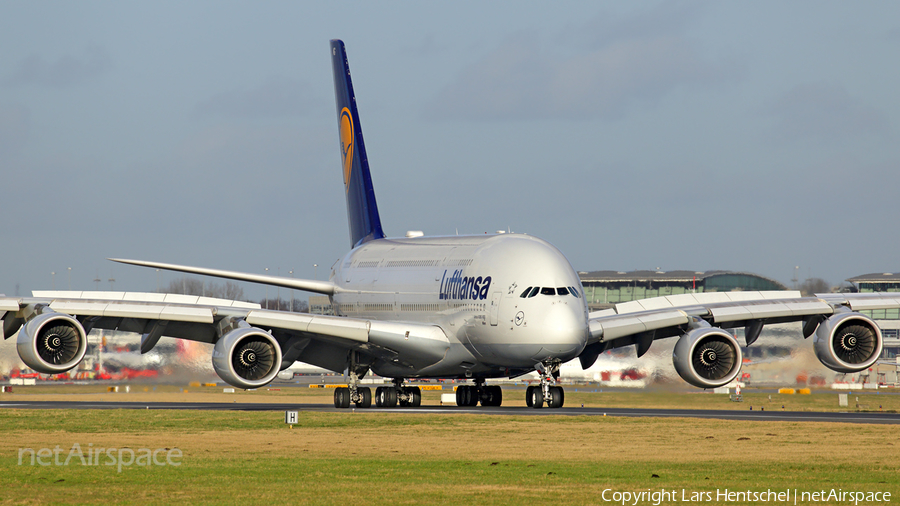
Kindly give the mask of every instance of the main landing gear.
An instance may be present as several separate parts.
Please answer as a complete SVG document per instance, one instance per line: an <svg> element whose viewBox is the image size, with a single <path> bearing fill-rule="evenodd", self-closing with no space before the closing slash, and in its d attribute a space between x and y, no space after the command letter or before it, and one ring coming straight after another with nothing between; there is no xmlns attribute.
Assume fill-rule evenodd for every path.
<svg viewBox="0 0 900 506"><path fill-rule="evenodd" d="M374 399L376 407L394 407L398 405L402 407L417 407L421 405L421 390L417 387L402 387L403 378L393 379L394 386L376 387ZM358 387L358 376L351 373L349 387L343 387L335 388L334 395L334 407L339 408L349 408L352 402L359 408L368 408L372 406L373 397L370 387Z"/></svg>
<svg viewBox="0 0 900 506"><path fill-rule="evenodd" d="M558 362L543 362L535 365L535 369L539 373L541 381L540 386L529 386L526 391L526 406L538 409L542 408L545 402L548 408L561 408L564 403L564 391L562 387L557 386L553 386L557 381L559 377L559 369L561 364Z"/></svg>
<svg viewBox="0 0 900 506"><path fill-rule="evenodd" d="M502 389L498 386L486 386L484 378L477 378L474 385L461 385L456 388L456 402L458 406L473 407L481 403L482 406L500 406L502 403Z"/></svg>
<svg viewBox="0 0 900 506"><path fill-rule="evenodd" d="M350 352L348 358L348 366L345 372L349 379L348 383L348 387L339 387L334 389L334 404L335 408L349 408L351 403L360 408L370 408L372 404L372 395L370 387L360 387L359 384L360 379L365 376L369 369L367 365L359 364L359 355L355 352Z"/></svg>
<svg viewBox="0 0 900 506"><path fill-rule="evenodd" d="M334 408L349 408L352 402L357 408L368 408L372 406L373 396L370 387L359 387L360 380L369 370L369 365L360 363L358 352L350 352L348 356L348 364L345 374L349 378L348 387L339 387L334 389ZM417 407L421 405L421 390L417 387L403 386L404 378L394 378L392 386L377 387L375 391L374 399L376 407L394 407L398 405L402 407Z"/></svg>
<svg viewBox="0 0 900 506"><path fill-rule="evenodd" d="M409 387L397 386L396 383L400 383L403 379L394 379L395 385L376 388L374 398L376 407L419 407L421 403L421 390L417 387ZM354 397L352 387L340 387L335 389L334 398L334 404L336 408L349 408L351 403L355 403L356 407L363 408L371 408L373 399L371 389L367 387L356 387L357 393Z"/></svg>
<svg viewBox="0 0 900 506"><path fill-rule="evenodd" d="M349 408L351 403L360 408L369 408L372 404L372 395L370 387L358 387L360 375L351 370L349 377L349 387L339 387L334 389L334 406L337 408Z"/></svg>
<svg viewBox="0 0 900 506"><path fill-rule="evenodd" d="M406 387L402 386L403 378L395 378L393 381L393 386L379 387L376 390L376 398L375 402L377 407L394 407L398 405L402 407L419 407L421 404L421 390L417 387Z"/></svg>

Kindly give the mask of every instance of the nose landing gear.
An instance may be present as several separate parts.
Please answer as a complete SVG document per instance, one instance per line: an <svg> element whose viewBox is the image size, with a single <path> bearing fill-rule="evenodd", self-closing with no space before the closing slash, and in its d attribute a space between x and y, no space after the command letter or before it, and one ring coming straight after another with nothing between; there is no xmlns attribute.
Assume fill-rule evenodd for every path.
<svg viewBox="0 0 900 506"><path fill-rule="evenodd" d="M560 408L563 406L565 397L563 388L555 385L559 377L559 370L561 363L558 361L548 361L535 364L535 369L540 376L541 383L540 386L529 386L526 391L526 406L538 409L542 408L545 402L548 408Z"/></svg>

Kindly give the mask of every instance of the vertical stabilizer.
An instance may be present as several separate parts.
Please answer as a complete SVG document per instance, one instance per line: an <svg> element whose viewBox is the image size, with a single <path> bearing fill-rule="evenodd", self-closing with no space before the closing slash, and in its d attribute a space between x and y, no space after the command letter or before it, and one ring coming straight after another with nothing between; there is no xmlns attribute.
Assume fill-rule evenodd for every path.
<svg viewBox="0 0 900 506"><path fill-rule="evenodd" d="M384 237L376 202L354 95L347 58L343 42L336 39L331 41L331 46L336 104L339 130L343 173L352 247L367 241Z"/></svg>

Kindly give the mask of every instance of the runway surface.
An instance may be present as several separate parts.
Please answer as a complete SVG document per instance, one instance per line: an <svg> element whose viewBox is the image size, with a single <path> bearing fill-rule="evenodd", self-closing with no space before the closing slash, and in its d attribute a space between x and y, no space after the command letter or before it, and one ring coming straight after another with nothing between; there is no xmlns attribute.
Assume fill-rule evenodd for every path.
<svg viewBox="0 0 900 506"><path fill-rule="evenodd" d="M460 414L532 416L560 415L565 416L662 417L704 418L713 419L767 421L827 422L858 423L900 424L900 413L864 412L809 412L766 410L710 410L664 409L594 408L568 407L557 409L535 409L523 407L483 407L425 406L417 408L398 408L338 409L329 404L267 403L213 403L191 402L102 402L68 401L51 402L45 401L0 402L0 409L133 409L263 411L306 411L347 413L355 411L418 414Z"/></svg>

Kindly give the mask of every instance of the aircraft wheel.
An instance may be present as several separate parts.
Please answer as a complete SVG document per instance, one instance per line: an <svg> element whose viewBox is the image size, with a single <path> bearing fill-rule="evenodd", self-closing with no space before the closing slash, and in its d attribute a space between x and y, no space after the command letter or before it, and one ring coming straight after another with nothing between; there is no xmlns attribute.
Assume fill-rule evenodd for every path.
<svg viewBox="0 0 900 506"><path fill-rule="evenodd" d="M526 390L526 406L529 407L533 407L532 398L532 393L535 387L533 386L528 386Z"/></svg>
<svg viewBox="0 0 900 506"><path fill-rule="evenodd" d="M468 386L468 394L467 398L468 402L467 406L473 407L477 406L479 402L478 390L476 386Z"/></svg>
<svg viewBox="0 0 900 506"><path fill-rule="evenodd" d="M461 385L457 387L457 406L469 407L477 405L478 401L477 394L477 390L475 387L468 385Z"/></svg>
<svg viewBox="0 0 900 506"><path fill-rule="evenodd" d="M480 399L482 406L500 406L502 402L502 389L498 386L486 386L483 390L483 394Z"/></svg>
<svg viewBox="0 0 900 506"><path fill-rule="evenodd" d="M479 394L476 386L476 395L479 403L484 407L492 405L492 396L491 387L484 386Z"/></svg>
<svg viewBox="0 0 900 506"><path fill-rule="evenodd" d="M468 385L459 385L456 390L456 400L457 406L463 407L468 406Z"/></svg>
<svg viewBox="0 0 900 506"><path fill-rule="evenodd" d="M564 402L564 392L562 387L550 387L549 391L550 395L550 399L548 403L548 408L561 408Z"/></svg>
<svg viewBox="0 0 900 506"><path fill-rule="evenodd" d="M377 393L377 397L376 401L380 407L395 407L397 404L397 394L395 389L390 387L379 387L380 392Z"/></svg>
<svg viewBox="0 0 900 506"><path fill-rule="evenodd" d="M421 392L420 388L416 387L407 388L407 392L410 396L407 402L408 406L413 407L419 407L421 404Z"/></svg>
<svg viewBox="0 0 900 506"><path fill-rule="evenodd" d="M492 391L491 406L501 406L502 402L502 397L503 395L501 386L493 386L489 387Z"/></svg>
<svg viewBox="0 0 900 506"><path fill-rule="evenodd" d="M334 404L335 408L349 408L350 402L350 393L349 388L344 387L340 387L334 389Z"/></svg>
<svg viewBox="0 0 900 506"><path fill-rule="evenodd" d="M398 404L398 399L397 390L394 388L387 388L386 390L388 398L388 407L394 407Z"/></svg>
<svg viewBox="0 0 900 506"><path fill-rule="evenodd" d="M530 395L531 403L531 407L535 409L541 409L544 403L543 394L542 388L538 387L533 387L531 391L531 397Z"/></svg>
<svg viewBox="0 0 900 506"><path fill-rule="evenodd" d="M370 408L372 403L372 398L371 389L368 387L362 387L357 389L360 397L359 401L356 404L357 407L362 408Z"/></svg>

